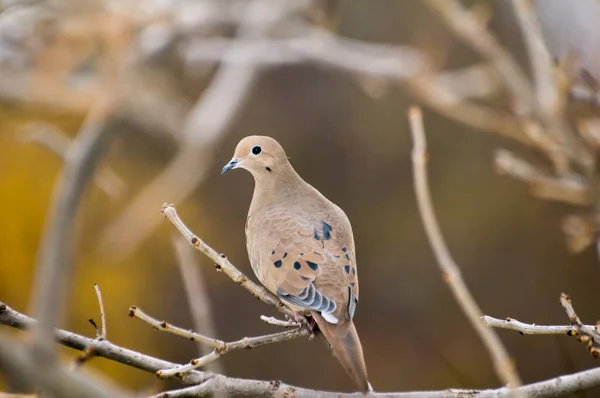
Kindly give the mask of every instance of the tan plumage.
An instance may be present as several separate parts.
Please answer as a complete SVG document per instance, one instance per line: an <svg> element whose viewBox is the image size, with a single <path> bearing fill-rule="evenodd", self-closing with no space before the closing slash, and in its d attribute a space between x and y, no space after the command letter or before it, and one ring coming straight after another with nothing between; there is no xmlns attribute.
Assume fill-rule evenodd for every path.
<svg viewBox="0 0 600 398"><path fill-rule="evenodd" d="M233 159L223 168L223 173L234 168L243 168L251 172L255 180L255 188L246 224L247 249L252 268L263 285L293 309L305 313L310 312L341 363L363 392L370 389L361 344L352 321L359 293L354 241L350 223L344 212L301 178L291 166L282 147L272 138L261 136L251 136L242 139L236 148Z"/></svg>

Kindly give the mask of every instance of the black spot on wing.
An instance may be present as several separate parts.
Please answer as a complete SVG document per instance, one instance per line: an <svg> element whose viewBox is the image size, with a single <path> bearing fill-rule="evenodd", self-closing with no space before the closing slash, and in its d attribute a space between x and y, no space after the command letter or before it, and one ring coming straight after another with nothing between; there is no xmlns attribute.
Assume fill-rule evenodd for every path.
<svg viewBox="0 0 600 398"><path fill-rule="evenodd" d="M313 235L314 239L319 240L321 240L317 232L315 230Z"/></svg>
<svg viewBox="0 0 600 398"><path fill-rule="evenodd" d="M342 250L343 252L347 252L347 248L345 247L343 247Z"/></svg>
<svg viewBox="0 0 600 398"><path fill-rule="evenodd" d="M310 261L306 260L307 265L313 270L317 270L318 268L318 264Z"/></svg>
<svg viewBox="0 0 600 398"><path fill-rule="evenodd" d="M298 270L302 267L301 266L300 262L297 261L293 263L295 264L293 265L296 270Z"/></svg>
<svg viewBox="0 0 600 398"><path fill-rule="evenodd" d="M276 268L280 268L282 265L282 261L280 260L278 260L273 263Z"/></svg>
<svg viewBox="0 0 600 398"><path fill-rule="evenodd" d="M348 253L346 253L345 256L348 261L350 261L350 258Z"/></svg>
<svg viewBox="0 0 600 398"><path fill-rule="evenodd" d="M323 221L323 234L324 240L329 240L331 237L331 233L332 229L331 225Z"/></svg>
<svg viewBox="0 0 600 398"><path fill-rule="evenodd" d="M350 272L350 265L345 265L344 268L345 271L348 275Z"/></svg>
<svg viewBox="0 0 600 398"><path fill-rule="evenodd" d="M287 252L284 252L283 257L281 258L286 258L287 256Z"/></svg>
<svg viewBox="0 0 600 398"><path fill-rule="evenodd" d="M355 275L356 275L356 271L355 267L352 267L352 274Z"/></svg>
<svg viewBox="0 0 600 398"><path fill-rule="evenodd" d="M274 255L275 253L275 252L273 249L271 255Z"/></svg>

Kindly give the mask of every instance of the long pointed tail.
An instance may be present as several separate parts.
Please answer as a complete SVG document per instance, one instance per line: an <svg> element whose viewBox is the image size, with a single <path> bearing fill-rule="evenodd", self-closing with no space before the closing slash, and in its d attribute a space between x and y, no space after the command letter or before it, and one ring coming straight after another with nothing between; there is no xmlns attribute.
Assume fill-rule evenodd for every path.
<svg viewBox="0 0 600 398"><path fill-rule="evenodd" d="M312 314L324 336L331 346L334 353L344 368L355 382L362 392L366 392L371 390L368 380L366 367L361 343L354 325L352 321L341 324L332 324L323 319L320 314L312 312Z"/></svg>

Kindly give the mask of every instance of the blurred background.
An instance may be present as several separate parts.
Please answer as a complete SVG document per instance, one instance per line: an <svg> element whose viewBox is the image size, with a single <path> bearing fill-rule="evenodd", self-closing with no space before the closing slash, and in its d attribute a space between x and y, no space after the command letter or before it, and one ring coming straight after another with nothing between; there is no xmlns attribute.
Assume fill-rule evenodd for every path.
<svg viewBox="0 0 600 398"><path fill-rule="evenodd" d="M185 363L199 354L194 343L155 331L144 323L127 317L128 306L137 305L150 314L188 329L194 325L173 245L174 227L160 215L163 202L174 202L183 220L195 233L253 279L245 248L244 225L253 187L252 177L243 171L219 175L241 137L254 134L273 136L283 145L300 175L348 213L354 228L362 294L355 319L363 345L371 383L377 391L455 388L490 388L499 386L487 352L444 283L423 230L414 198L407 107L422 102L430 153L429 170L433 200L442 231L470 289L487 315L539 324L567 324L568 320L558 301L561 292L569 293L583 323L595 323L600 314L598 253L588 234L584 244L574 248L564 233L565 217L584 223L593 218L594 198L577 204L533 198L526 184L496 172L494 152L503 147L553 176L553 165L538 149L461 121L460 108L440 105L413 85L422 74L484 65L486 73L454 87L479 106L514 118L511 96L479 53L455 35L425 3L417 0L259 2L166 0L110 1L4 1L0 1L0 216L0 300L21 312L30 312L36 258L54 185L62 168L64 153L91 111L107 97L118 106L108 114L111 138L94 179L90 179L78 213L75 268L60 327L94 337L88 318L100 319L93 283L102 287L110 342L172 361ZM230 376L283 381L308 388L353 391L354 385L320 340L300 339L229 354L218 361L221 371ZM576 48L578 44L597 42L600 12L594 0L563 1L540 0L543 27L553 59L562 60L573 49L590 88L598 65L597 47ZM208 293L197 298L210 305L217 338L228 340L278 331L258 319L260 315L278 315L214 269L214 265L200 253L195 254ZM523 336L513 331L498 331L526 384L598 366L582 346L568 336ZM398 48L400 78L354 73L326 59L338 53L318 50L298 39L314 33L380 45L394 56ZM461 3L493 34L524 70L529 70L527 51L511 3L498 0ZM179 385L102 358L87 363L127 387L142 392L159 391ZM571 126L598 116L596 104L568 99L564 117ZM241 42L264 41L261 47L234 49L236 36ZM268 40L290 41L290 47L269 46ZM580 174L591 184L595 171ZM66 360L78 354L64 348ZM388 53L363 51L378 58Z"/></svg>

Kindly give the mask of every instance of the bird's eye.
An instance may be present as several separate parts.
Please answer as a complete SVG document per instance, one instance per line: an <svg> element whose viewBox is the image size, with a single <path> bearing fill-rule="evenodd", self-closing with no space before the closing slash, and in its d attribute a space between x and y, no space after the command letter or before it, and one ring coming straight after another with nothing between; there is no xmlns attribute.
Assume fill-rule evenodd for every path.
<svg viewBox="0 0 600 398"><path fill-rule="evenodd" d="M257 155L261 153L262 149L259 145L256 145L252 147L251 152L253 155Z"/></svg>

